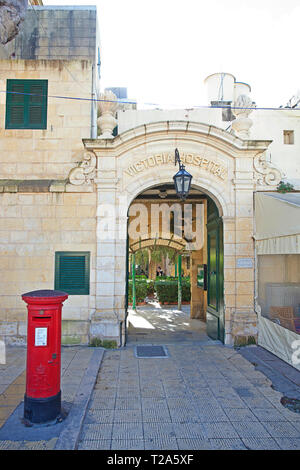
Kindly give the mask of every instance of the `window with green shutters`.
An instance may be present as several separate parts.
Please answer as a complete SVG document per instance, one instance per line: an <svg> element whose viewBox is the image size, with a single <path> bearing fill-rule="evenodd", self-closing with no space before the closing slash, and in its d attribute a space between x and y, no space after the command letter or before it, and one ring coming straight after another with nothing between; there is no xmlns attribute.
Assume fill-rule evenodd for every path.
<svg viewBox="0 0 300 470"><path fill-rule="evenodd" d="M90 252L55 252L55 290L60 290L73 295L89 295L89 284L90 262Z"/></svg>
<svg viewBox="0 0 300 470"><path fill-rule="evenodd" d="M47 129L47 110L48 80L26 80L8 79L7 82L6 105L6 129Z"/></svg>

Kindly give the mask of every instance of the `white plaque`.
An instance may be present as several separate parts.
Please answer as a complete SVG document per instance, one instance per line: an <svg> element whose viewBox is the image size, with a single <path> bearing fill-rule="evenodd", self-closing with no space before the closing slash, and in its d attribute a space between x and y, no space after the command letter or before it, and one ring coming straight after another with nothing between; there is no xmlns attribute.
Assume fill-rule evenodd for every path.
<svg viewBox="0 0 300 470"><path fill-rule="evenodd" d="M35 346L47 346L47 328L43 327L41 328L35 328Z"/></svg>
<svg viewBox="0 0 300 470"><path fill-rule="evenodd" d="M236 267L239 268L253 268L253 259L251 258L237 258L236 263Z"/></svg>

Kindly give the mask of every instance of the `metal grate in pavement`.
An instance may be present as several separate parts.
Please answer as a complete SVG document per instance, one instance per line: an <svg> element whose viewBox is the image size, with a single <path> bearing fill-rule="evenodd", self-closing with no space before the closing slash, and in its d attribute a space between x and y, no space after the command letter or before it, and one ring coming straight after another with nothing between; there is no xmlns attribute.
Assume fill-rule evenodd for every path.
<svg viewBox="0 0 300 470"><path fill-rule="evenodd" d="M135 356L138 358L164 358L168 357L168 353L165 347L160 345L154 345L156 346L150 345L145 345L143 346L136 346L135 349Z"/></svg>

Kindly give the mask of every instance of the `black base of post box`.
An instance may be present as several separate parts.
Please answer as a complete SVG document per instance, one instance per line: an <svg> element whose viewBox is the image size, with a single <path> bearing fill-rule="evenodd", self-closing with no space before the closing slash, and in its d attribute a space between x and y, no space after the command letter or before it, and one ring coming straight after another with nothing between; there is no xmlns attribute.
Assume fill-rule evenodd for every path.
<svg viewBox="0 0 300 470"><path fill-rule="evenodd" d="M55 420L57 418L58 418L61 412L61 391L56 395L51 397L45 398L31 398L24 395L24 419L29 421L33 423L44 423Z"/></svg>

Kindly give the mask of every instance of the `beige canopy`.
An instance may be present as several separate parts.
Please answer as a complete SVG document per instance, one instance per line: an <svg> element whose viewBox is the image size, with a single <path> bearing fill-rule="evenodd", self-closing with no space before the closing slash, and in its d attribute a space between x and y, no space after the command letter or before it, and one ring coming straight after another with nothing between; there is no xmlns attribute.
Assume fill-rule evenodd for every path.
<svg viewBox="0 0 300 470"><path fill-rule="evenodd" d="M255 235L257 255L270 254L300 254L300 193L294 193L282 194L275 192L259 192L255 194L255 215L256 231Z"/></svg>

